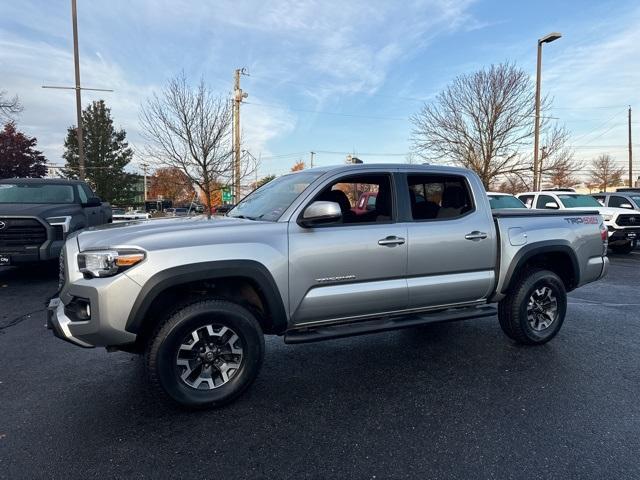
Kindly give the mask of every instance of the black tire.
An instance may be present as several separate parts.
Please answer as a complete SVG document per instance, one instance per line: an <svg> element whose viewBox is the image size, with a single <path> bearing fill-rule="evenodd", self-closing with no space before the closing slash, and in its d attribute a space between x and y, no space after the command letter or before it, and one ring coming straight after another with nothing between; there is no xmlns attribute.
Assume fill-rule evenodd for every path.
<svg viewBox="0 0 640 480"><path fill-rule="evenodd" d="M184 407L198 409L219 407L232 401L245 391L255 379L260 369L264 355L264 338L262 330L254 315L247 309L237 304L222 299L209 299L193 303L181 308L167 318L156 330L149 340L145 356L147 371L152 387ZM186 383L180 376L188 369L177 365L178 356L185 352L180 348L192 332L198 331L202 337L208 335L207 326L212 324L216 327L226 327L238 336L235 345L243 350L239 368L233 370L226 382L213 388L200 389ZM212 372L220 373L215 367L210 366ZM195 359L202 364L205 360ZM197 355L199 349L193 348Z"/></svg>
<svg viewBox="0 0 640 480"><path fill-rule="evenodd" d="M613 252L617 254L629 254L634 250L635 246L635 242L631 241L621 245L611 245L610 247Z"/></svg>
<svg viewBox="0 0 640 480"><path fill-rule="evenodd" d="M510 338L521 344L532 345L539 345L550 341L559 331L563 323L566 314L567 298L565 286L561 279L553 272L542 269L529 269L522 273L515 281L508 295L498 305L498 317L503 332ZM532 296L538 295L539 291L548 291L544 289L549 289L556 303L555 315L548 326L544 328L535 319L530 321L528 317L528 306ZM531 322L538 324L536 328Z"/></svg>

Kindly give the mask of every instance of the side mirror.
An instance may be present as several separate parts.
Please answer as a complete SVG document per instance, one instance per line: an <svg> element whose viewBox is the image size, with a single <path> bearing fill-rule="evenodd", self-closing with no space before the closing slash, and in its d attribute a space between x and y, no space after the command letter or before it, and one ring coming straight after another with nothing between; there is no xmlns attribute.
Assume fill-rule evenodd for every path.
<svg viewBox="0 0 640 480"><path fill-rule="evenodd" d="M633 209L633 206L631 204L627 203L623 203L619 206L622 208L629 209Z"/></svg>
<svg viewBox="0 0 640 480"><path fill-rule="evenodd" d="M339 204L335 202L325 201L315 201L305 209L299 224L304 227L311 227L320 224L330 223L338 221L342 218L342 212Z"/></svg>
<svg viewBox="0 0 640 480"><path fill-rule="evenodd" d="M83 204L83 207L98 207L102 205L102 200L98 197L88 197L87 202Z"/></svg>
<svg viewBox="0 0 640 480"><path fill-rule="evenodd" d="M555 202L547 202L544 207L546 208L544 209L559 209L559 207L557 203Z"/></svg>

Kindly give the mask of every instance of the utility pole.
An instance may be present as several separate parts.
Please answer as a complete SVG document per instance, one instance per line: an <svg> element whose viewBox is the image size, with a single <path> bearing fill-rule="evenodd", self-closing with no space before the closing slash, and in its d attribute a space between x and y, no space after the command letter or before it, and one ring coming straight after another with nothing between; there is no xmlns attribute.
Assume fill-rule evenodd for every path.
<svg viewBox="0 0 640 480"><path fill-rule="evenodd" d="M629 172L629 188L633 188L633 176L632 155L632 144L631 121L631 115L632 113L630 105L628 111L628 150Z"/></svg>
<svg viewBox="0 0 640 480"><path fill-rule="evenodd" d="M75 90L76 97L77 123L78 160L79 174L80 180L85 180L85 161L83 141L82 109L81 94L81 90L101 91L108 92L113 92L113 90L106 89L84 88L81 87L80 74L78 36L77 17L77 9L76 0L71 0L74 56L75 78L75 87L44 86L41 88Z"/></svg>
<svg viewBox="0 0 640 480"><path fill-rule="evenodd" d="M148 201L147 200L147 170L149 165L146 163L141 163L141 167L143 168L144 176L144 202Z"/></svg>
<svg viewBox="0 0 640 480"><path fill-rule="evenodd" d="M544 162L545 158L547 157L546 146L542 146L541 149L540 158L538 166L538 176L537 181L538 189L542 189L542 174Z"/></svg>
<svg viewBox="0 0 640 480"><path fill-rule="evenodd" d="M235 70L234 84L233 111L233 133L234 155L234 173L233 177L234 183L234 203L236 204L240 201L241 187L240 183L241 169L241 146L240 123L240 104L242 103L243 99L248 97L247 93L243 92L240 86L240 75L248 75L245 68Z"/></svg>
<svg viewBox="0 0 640 480"><path fill-rule="evenodd" d="M311 151L310 154L310 168L313 168L314 166L314 162L315 152Z"/></svg>
<svg viewBox="0 0 640 480"><path fill-rule="evenodd" d="M82 108L80 84L80 76L79 53L78 38L77 15L77 9L76 0L72 0L72 17L73 35L74 55L75 77L76 111L77 109L77 134L79 163L79 172L80 180L84 180L85 176L85 163L83 143L82 116Z"/></svg>

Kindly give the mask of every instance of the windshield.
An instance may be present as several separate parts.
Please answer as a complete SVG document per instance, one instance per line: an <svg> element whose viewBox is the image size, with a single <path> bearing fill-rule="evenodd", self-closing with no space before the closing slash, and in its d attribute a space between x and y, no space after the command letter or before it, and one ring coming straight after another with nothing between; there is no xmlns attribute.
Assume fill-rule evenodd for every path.
<svg viewBox="0 0 640 480"><path fill-rule="evenodd" d="M631 195L630 197L634 202L636 205L636 206L640 207L640 195Z"/></svg>
<svg viewBox="0 0 640 480"><path fill-rule="evenodd" d="M0 184L0 203L21 203L44 204L63 204L74 203L73 185L39 184Z"/></svg>
<svg viewBox="0 0 640 480"><path fill-rule="evenodd" d="M558 197L564 206L565 208L584 207L601 207L601 204L594 198L590 196L586 195L573 194L571 195L564 194L560 195L559 193Z"/></svg>
<svg viewBox="0 0 640 480"><path fill-rule="evenodd" d="M521 208L528 208L520 200L515 197L508 195L490 195L489 198L491 209Z"/></svg>
<svg viewBox="0 0 640 480"><path fill-rule="evenodd" d="M277 221L284 212L305 189L324 172L303 172L285 175L266 184L253 192L244 199L234 208L228 214L228 216L246 218L253 220Z"/></svg>

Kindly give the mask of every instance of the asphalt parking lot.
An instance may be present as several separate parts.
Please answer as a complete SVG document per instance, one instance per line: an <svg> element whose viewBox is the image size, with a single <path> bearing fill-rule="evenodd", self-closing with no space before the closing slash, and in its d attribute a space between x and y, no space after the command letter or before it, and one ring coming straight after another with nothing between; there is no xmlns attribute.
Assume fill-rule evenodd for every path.
<svg viewBox="0 0 640 480"><path fill-rule="evenodd" d="M0 269L0 478L139 478L143 477L234 478L559 478L640 479L640 250L629 256L611 256L612 266L607 279L572 292L565 326L557 338L543 347L517 347L502 334L495 317L313 344L288 346L278 338L268 338L265 365L255 385L235 403L218 411L187 413L149 395L140 358L129 354L80 349L56 339L44 327L43 304L56 290L56 271Z"/></svg>

